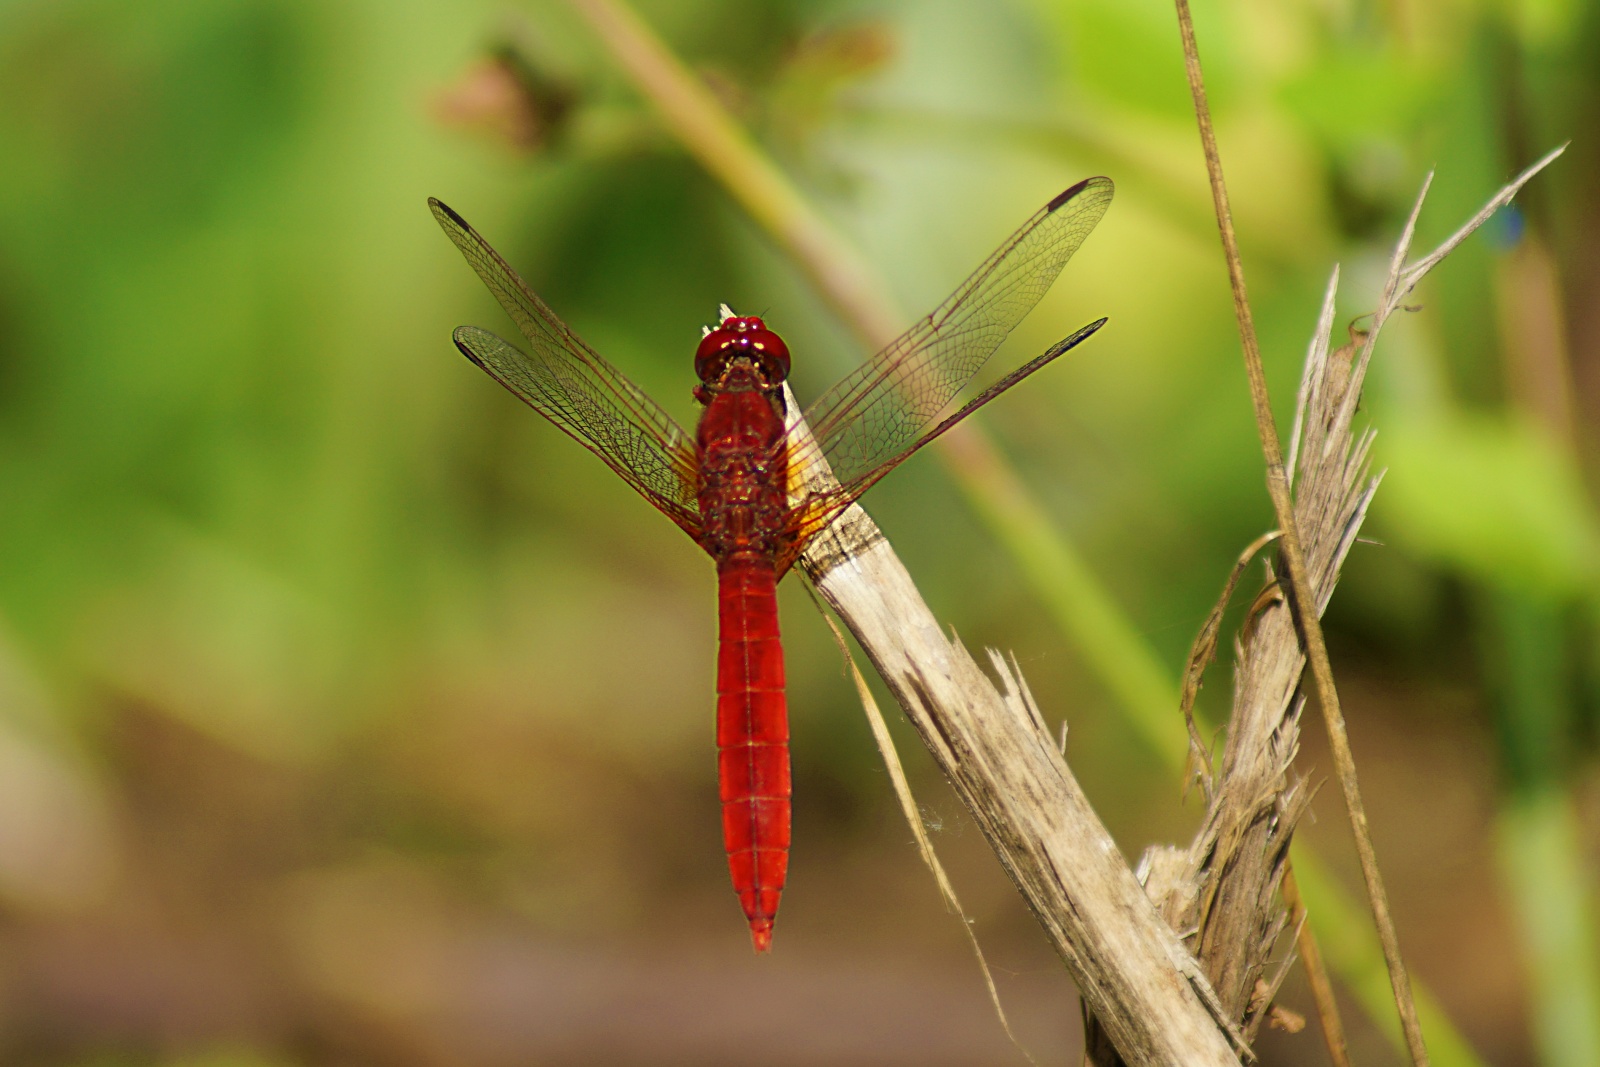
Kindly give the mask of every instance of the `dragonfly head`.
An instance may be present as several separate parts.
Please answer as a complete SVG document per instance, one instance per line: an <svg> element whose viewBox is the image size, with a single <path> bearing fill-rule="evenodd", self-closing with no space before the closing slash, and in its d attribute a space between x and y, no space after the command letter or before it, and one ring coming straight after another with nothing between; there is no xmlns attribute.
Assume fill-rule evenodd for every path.
<svg viewBox="0 0 1600 1067"><path fill-rule="evenodd" d="M790 368L790 357L786 344L756 316L742 317L728 315L718 327L706 333L696 352L695 371L700 380L707 385L722 383L741 362L751 377L755 388L775 388L786 379Z"/></svg>

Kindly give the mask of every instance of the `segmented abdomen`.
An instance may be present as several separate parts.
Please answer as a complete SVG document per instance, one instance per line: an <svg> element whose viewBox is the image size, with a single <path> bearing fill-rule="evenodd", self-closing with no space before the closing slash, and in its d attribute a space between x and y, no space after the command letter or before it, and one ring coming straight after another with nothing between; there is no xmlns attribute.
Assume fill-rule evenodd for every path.
<svg viewBox="0 0 1600 1067"><path fill-rule="evenodd" d="M786 877L791 824L791 781L783 656L779 637L774 566L769 558L737 556L719 561L719 635L717 733L724 840L733 883L750 925L754 947L759 953L770 948L773 922Z"/></svg>

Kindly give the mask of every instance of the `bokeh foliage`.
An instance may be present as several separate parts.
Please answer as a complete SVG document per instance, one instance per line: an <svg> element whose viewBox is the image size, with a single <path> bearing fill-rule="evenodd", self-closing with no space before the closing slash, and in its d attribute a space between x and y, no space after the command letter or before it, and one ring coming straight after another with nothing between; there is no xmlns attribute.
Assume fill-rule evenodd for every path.
<svg viewBox="0 0 1600 1067"><path fill-rule="evenodd" d="M785 592L798 789L796 873L771 967L749 973L717 843L709 718L714 636L709 567L667 522L452 352L447 335L461 321L510 328L425 214L437 194L482 228L583 337L688 420L689 352L719 302L766 316L790 341L804 398L860 357L799 276L669 139L563 4L15 1L0 7L0 877L5 1055L22 1063L239 1063L743 1060L752 1018L797 1062L1010 1062L961 945L907 846L830 641L798 587ZM1388 474L1328 622L1412 965L1493 1062L1593 1063L1596 647L1597 149L1584 138L1600 125L1600 9L1578 0L1236 0L1195 6L1258 321L1283 424L1328 268L1345 264L1342 323L1370 307L1384 256L1427 169L1438 172L1416 243L1430 247L1527 161L1571 137L1570 153L1525 193L1519 215L1464 245L1418 292L1419 313L1388 327L1365 399ZM1235 553L1271 522L1170 8L1115 0L799 4L663 0L640 9L888 278L907 308L931 306L1039 202L1090 172L1118 181L1114 210L1012 345L1026 355L1101 314L1113 321L1089 346L992 408L986 423L1173 676ZM937 608L972 642L1016 649L1044 708L1071 721L1071 760L1128 851L1185 833L1176 788L935 463L919 457L867 500ZM1066 1056L1074 1016L1015 900L934 780L927 805L986 937L1012 969L1025 1038ZM1305 1034L1269 1047L1280 1062L1321 1062ZM1310 833L1338 847L1337 806Z"/></svg>

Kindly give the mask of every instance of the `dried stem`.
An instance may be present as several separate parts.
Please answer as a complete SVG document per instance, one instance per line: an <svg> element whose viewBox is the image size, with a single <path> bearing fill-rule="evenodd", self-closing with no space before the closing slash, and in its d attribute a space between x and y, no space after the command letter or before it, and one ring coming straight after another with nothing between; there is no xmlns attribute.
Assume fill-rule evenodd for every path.
<svg viewBox="0 0 1600 1067"><path fill-rule="evenodd" d="M1296 623L1275 580L1257 598L1237 640L1234 703L1218 778L1201 777L1209 805L1199 833L1187 849L1153 849L1140 866L1148 890L1174 928L1195 933L1196 953L1222 1002L1249 1037L1271 1009L1270 996L1284 972L1269 982L1265 977L1278 935L1292 926L1313 978L1327 1038L1337 1060L1343 1043L1336 1011L1320 967L1320 951L1304 925L1298 890L1288 879L1287 847L1310 793L1290 770L1297 749L1305 657ZM1389 278L1372 326L1336 350L1330 346L1339 271L1332 271L1306 359L1290 446L1295 521L1317 594L1312 606L1318 615L1325 609L1378 484L1366 463L1373 431L1356 432L1352 422L1377 333L1416 281L1553 157L1553 153L1504 189L1458 233L1414 268L1403 268L1420 201L1393 254ZM1263 547L1264 536L1242 554L1192 650L1183 693L1186 710L1215 646L1219 621L1243 567ZM1209 765L1195 736L1198 765ZM1273 898L1280 886L1287 913Z"/></svg>
<svg viewBox="0 0 1600 1067"><path fill-rule="evenodd" d="M1276 896L1287 874L1288 849L1297 821L1310 802L1311 790L1291 773L1298 745L1305 659L1293 619L1277 582L1272 581L1255 601L1237 639L1234 700L1221 767L1215 780L1203 780L1208 803L1202 826L1188 848L1152 850L1143 863L1147 886L1167 919L1180 930L1195 930L1196 954L1232 1017L1250 1037L1273 1010L1271 1000L1291 961L1281 962L1273 978L1266 978L1276 944L1287 928L1318 957L1303 915L1281 907ZM1362 383L1350 375L1353 345L1330 353L1329 342L1338 272L1334 269L1308 353L1290 453L1300 458L1295 512L1320 595L1315 610L1324 610L1377 485L1365 461L1372 434L1352 435L1342 401ZM1240 558L1191 657L1187 698L1215 640L1215 625L1242 568L1263 544L1260 538ZM1324 1016L1324 1027L1337 1029L1337 1020Z"/></svg>
<svg viewBox="0 0 1600 1067"><path fill-rule="evenodd" d="M1282 884L1283 897L1290 910L1291 919L1298 927L1297 947L1306 971L1331 1061L1335 1067L1351 1067L1345 1036L1335 994L1317 942L1305 920L1307 913L1290 865L1285 869Z"/></svg>
<svg viewBox="0 0 1600 1067"><path fill-rule="evenodd" d="M976 821L1063 960L1083 996L1128 1064L1237 1065L1239 1060L1208 984L1181 942L1157 912L1073 778L1016 668L993 653L990 660L1005 689L999 690L959 642L946 638L882 535L859 508L853 508L811 544L800 562L820 593L856 637Z"/></svg>
<svg viewBox="0 0 1600 1067"><path fill-rule="evenodd" d="M1157 912L1073 778L1016 666L991 651L990 660L1005 689L999 690L958 640L947 638L881 532L861 508L853 506L806 547L799 564L815 588L857 639L986 837L1123 1057L1128 1064L1237 1064L1216 999L1194 960ZM837 486L824 460L815 460L798 474L795 494ZM790 432L801 454L816 455L791 393L787 394ZM907 816L922 837L914 808L907 803ZM890 749L887 754L893 775L899 766Z"/></svg>
<svg viewBox="0 0 1600 1067"><path fill-rule="evenodd" d="M1374 850L1330 662L1315 606L1319 592L1312 583L1299 531L1253 323L1199 61L1188 0L1175 0L1189 81L1227 264L1256 419L1266 464L1267 483L1281 535L1281 553L1287 569L1287 598L1312 671L1314 688L1328 734L1336 774L1347 809L1366 887L1413 1067L1425 1067L1428 1061L1411 989Z"/></svg>
<svg viewBox="0 0 1600 1067"><path fill-rule="evenodd" d="M1207 791L1210 801L1203 825L1186 853L1188 876L1200 890L1192 901L1171 901L1162 909L1169 918L1200 929L1198 955L1221 995L1247 1033L1253 1033L1267 1005L1257 1002L1256 988L1267 968L1278 935L1292 920L1275 901L1293 831L1311 793L1290 771L1298 746L1304 657L1295 622L1276 582L1257 600L1236 643L1235 696L1220 772ZM1297 477L1295 517L1319 594L1314 606L1318 616L1325 608L1377 485L1366 465L1371 433L1353 437L1349 423L1339 418L1345 398L1361 384L1350 375L1351 350L1330 351L1328 341L1338 274L1335 268L1326 291L1318 328L1309 349L1291 451L1304 461Z"/></svg>

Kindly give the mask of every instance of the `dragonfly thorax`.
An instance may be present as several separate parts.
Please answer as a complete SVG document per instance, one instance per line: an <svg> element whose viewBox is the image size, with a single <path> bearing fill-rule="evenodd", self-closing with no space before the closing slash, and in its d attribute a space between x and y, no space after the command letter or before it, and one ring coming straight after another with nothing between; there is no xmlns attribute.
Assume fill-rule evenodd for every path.
<svg viewBox="0 0 1600 1067"><path fill-rule="evenodd" d="M790 356L786 345L778 335L768 329L760 318L728 316L717 328L705 334L696 352L695 371L702 383L720 391L752 389L764 391L777 388L786 379L790 366Z"/></svg>

